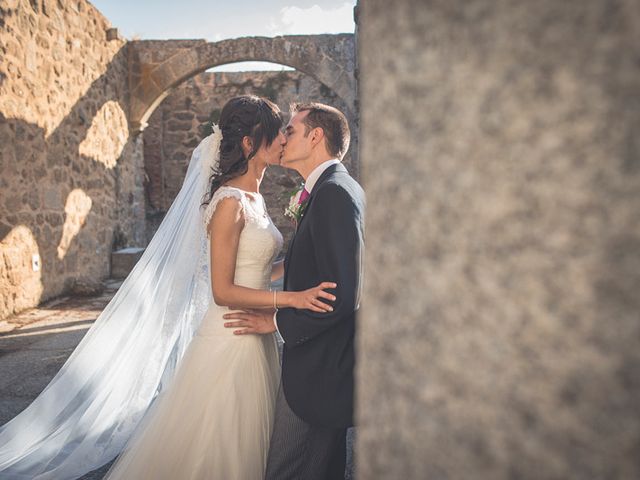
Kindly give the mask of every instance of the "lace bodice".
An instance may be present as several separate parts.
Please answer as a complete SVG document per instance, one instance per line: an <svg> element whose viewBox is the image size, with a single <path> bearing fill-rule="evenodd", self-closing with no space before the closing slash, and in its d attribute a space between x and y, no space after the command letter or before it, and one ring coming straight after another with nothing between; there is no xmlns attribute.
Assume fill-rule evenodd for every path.
<svg viewBox="0 0 640 480"><path fill-rule="evenodd" d="M206 229L210 221L217 205L222 199L231 197L240 201L244 218L244 226L240 236L236 261L236 266L234 283L248 288L269 289L272 265L282 248L283 244L283 237L268 215L263 197L259 194L248 192L235 187L223 186L216 191L203 213L203 221Z"/></svg>

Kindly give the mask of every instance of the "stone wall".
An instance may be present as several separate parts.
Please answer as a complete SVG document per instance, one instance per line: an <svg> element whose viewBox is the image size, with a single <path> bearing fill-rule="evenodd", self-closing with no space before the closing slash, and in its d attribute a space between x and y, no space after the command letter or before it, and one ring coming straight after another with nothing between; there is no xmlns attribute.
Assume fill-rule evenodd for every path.
<svg viewBox="0 0 640 480"><path fill-rule="evenodd" d="M296 71L275 72L221 72L200 74L177 87L163 102L150 117L148 126L144 131L144 154L147 179L147 235L149 240L180 189L192 151L208 130L208 123L212 120L217 122L222 107L228 99L241 94L254 94L273 99L285 113L293 101L318 101L332 105L342 110L346 110L344 103L329 89L311 77ZM272 217L287 239L291 237L294 229L291 220L282 216L288 201L288 195L302 180L298 174L278 166L269 167L262 185L262 191ZM346 166L353 171L351 148L344 160ZM357 126L352 125L355 146L357 135Z"/></svg>
<svg viewBox="0 0 640 480"><path fill-rule="evenodd" d="M87 1L61 2L49 0L1 0L0 5L0 225L0 318L37 304L41 301L69 290L78 278L99 279L108 275L110 253L114 245L138 245L144 242L144 197L142 193L142 145L140 140L130 138L127 119L128 71L125 42L119 39L107 40L108 21ZM40 268L32 268L39 260Z"/></svg>
<svg viewBox="0 0 640 480"><path fill-rule="evenodd" d="M211 42L204 40L137 40L129 42L129 58L131 98L130 120L133 130L143 129L153 111L169 90L187 79L215 66L250 60L260 60L288 66L312 76L335 92L346 104L351 114L356 114L355 43L354 34L339 34L309 35L292 35L272 37L244 37Z"/></svg>
<svg viewBox="0 0 640 480"><path fill-rule="evenodd" d="M366 281L358 341L358 479L640 479L640 83L640 12L638 1L472 0L439 1L409 0L367 0L360 3L358 39L360 60L361 158L368 197Z"/></svg>
<svg viewBox="0 0 640 480"><path fill-rule="evenodd" d="M357 151L357 128L353 116L353 74L354 60L353 35L307 36L241 39L210 43L203 41L126 41L115 36L108 21L88 1L58 2L51 0L0 0L0 220L0 319L52 297L72 290L76 282L93 283L108 275L110 254L115 247L144 246L179 188L191 151L201 137L201 125L213 110L221 108L224 96L247 92L278 96L283 108L293 98L318 99L335 105L347 112L354 127L353 151ZM181 107L178 100L168 99L156 114L166 116L162 129L145 131L148 165L158 158L160 168L149 167L147 189L152 206L145 210L144 136L130 133L139 129L139 118L131 124L131 101L144 93L148 62L170 62L154 71L162 72L176 61L183 67L177 74L187 76L188 70L201 71L200 62L224 63L225 56L259 55L258 46L279 58L291 49L300 65L338 86L341 96L304 76L245 79L223 85L227 79L195 81L177 89L194 104ZM278 186L265 192L272 212L283 210L283 191L292 188L299 179L276 168L270 173L266 183ZM171 118L166 107L174 101L181 118ZM290 224L277 217L278 224L290 235ZM350 162L352 172L358 176L357 162ZM145 104L144 113L154 108ZM182 143L178 149L171 141Z"/></svg>

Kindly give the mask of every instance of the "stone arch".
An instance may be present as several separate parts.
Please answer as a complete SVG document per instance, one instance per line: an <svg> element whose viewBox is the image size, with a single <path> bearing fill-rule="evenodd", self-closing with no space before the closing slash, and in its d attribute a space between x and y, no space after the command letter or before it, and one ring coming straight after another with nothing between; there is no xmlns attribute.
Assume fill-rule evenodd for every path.
<svg viewBox="0 0 640 480"><path fill-rule="evenodd" d="M345 102L349 109L347 116L354 118L356 99L355 58L354 34L310 35L270 37L248 37L212 42L202 40L136 41L130 42L130 127L135 131L143 130L150 115L174 87L191 77L217 65L247 61L265 61L286 65L313 77L329 88Z"/></svg>

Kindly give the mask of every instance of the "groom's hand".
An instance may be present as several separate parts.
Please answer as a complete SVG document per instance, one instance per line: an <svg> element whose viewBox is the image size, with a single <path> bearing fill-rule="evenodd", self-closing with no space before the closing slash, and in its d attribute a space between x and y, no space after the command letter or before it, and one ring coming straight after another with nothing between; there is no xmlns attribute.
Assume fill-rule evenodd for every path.
<svg viewBox="0 0 640 480"><path fill-rule="evenodd" d="M259 310L247 309L249 310L236 311L228 313L222 316L226 320L235 320L233 321L224 323L225 328L241 328L232 332L236 335L255 334L266 334L275 332L276 329L273 318L274 310Z"/></svg>

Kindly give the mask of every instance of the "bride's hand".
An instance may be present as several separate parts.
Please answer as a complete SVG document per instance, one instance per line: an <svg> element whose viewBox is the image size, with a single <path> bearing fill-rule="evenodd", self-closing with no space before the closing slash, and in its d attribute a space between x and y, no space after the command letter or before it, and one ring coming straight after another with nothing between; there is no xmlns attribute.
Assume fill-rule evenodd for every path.
<svg viewBox="0 0 640 480"><path fill-rule="evenodd" d="M324 291L326 289L336 288L338 284L331 282L321 282L318 286L299 292L292 292L292 300L290 306L299 309L307 309L315 312L324 313L333 311L333 307L320 300L322 298L332 301L336 301L336 297L332 294Z"/></svg>

